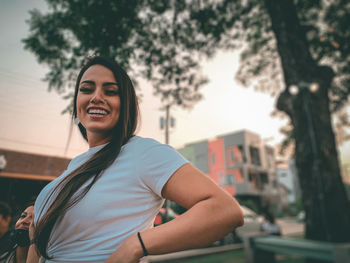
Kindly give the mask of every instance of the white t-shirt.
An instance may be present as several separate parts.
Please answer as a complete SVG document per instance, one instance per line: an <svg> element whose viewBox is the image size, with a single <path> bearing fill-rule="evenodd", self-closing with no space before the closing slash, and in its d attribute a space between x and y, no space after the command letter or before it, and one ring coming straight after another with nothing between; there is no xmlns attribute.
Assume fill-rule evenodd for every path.
<svg viewBox="0 0 350 263"><path fill-rule="evenodd" d="M188 161L168 145L161 144L155 140L134 136L123 146L119 155L112 165L105 170L83 199L66 212L64 216L57 221L52 231L48 246L48 255L54 258L45 262L102 262L123 243L125 239L139 231L153 227L154 218L163 204L164 200L161 195L162 188L174 172ZM50 201L45 205L46 201L57 182L73 170L85 162L95 153L105 146L101 145L92 148L72 160L63 174L44 188L39 195L35 203L35 224L46 209Z"/></svg>

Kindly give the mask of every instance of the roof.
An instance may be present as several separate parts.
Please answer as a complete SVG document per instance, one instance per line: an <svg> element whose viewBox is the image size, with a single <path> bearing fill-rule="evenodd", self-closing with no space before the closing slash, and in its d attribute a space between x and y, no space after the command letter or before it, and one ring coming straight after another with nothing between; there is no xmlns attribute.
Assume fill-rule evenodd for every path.
<svg viewBox="0 0 350 263"><path fill-rule="evenodd" d="M9 150L4 149L0 149L0 156L3 155L6 161L6 165L0 173L2 177L21 178L25 177L26 175L37 176L45 176L48 178L57 177L65 170L71 159L67 158L57 157L35 154L20 152ZM17 174L16 176L13 174Z"/></svg>

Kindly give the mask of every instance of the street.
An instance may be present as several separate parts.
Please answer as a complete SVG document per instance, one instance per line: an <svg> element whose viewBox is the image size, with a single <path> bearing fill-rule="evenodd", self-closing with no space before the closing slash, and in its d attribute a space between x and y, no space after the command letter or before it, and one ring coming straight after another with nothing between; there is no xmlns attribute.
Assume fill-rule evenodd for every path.
<svg viewBox="0 0 350 263"><path fill-rule="evenodd" d="M296 234L299 233L303 233L304 231L304 223L297 222L295 218L284 218L282 219L277 219L277 223L280 225L282 234L283 236Z"/></svg>

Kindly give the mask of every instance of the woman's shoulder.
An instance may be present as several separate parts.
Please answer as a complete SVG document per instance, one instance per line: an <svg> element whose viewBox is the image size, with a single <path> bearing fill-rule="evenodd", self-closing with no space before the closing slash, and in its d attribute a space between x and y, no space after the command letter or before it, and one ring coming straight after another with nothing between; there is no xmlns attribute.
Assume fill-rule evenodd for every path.
<svg viewBox="0 0 350 263"><path fill-rule="evenodd" d="M150 138L146 138L138 136L133 136L133 137L129 139L129 140L125 146L128 148L132 149L137 148L137 150L147 150L153 147L158 146L162 146L163 144L154 139Z"/></svg>
<svg viewBox="0 0 350 263"><path fill-rule="evenodd" d="M177 151L170 146L166 144L163 144L154 139L150 138L145 138L138 136L134 136L128 141L126 145L123 146L121 154L132 154L132 155L136 154L140 158L150 158L153 156L161 157L163 154L163 157L173 154Z"/></svg>

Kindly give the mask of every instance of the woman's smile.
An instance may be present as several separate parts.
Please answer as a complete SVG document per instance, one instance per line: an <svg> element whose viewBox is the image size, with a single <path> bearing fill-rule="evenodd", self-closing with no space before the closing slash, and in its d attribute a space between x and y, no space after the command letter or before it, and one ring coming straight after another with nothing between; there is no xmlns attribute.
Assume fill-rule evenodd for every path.
<svg viewBox="0 0 350 263"><path fill-rule="evenodd" d="M92 117L103 117L108 114L110 113L106 110L102 108L94 107L90 107L92 108L88 108L87 113Z"/></svg>
<svg viewBox="0 0 350 263"><path fill-rule="evenodd" d="M86 130L90 147L108 142L111 138L111 131L117 124L119 119L121 103L119 95L119 87L112 71L101 65L92 65L83 75L79 86L79 90L77 98L77 114L80 121Z"/></svg>

